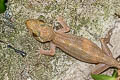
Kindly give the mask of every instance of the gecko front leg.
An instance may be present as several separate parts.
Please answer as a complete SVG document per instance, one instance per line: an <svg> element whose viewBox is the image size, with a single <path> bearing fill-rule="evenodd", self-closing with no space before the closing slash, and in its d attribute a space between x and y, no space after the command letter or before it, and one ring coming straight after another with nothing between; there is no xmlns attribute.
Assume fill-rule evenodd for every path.
<svg viewBox="0 0 120 80"><path fill-rule="evenodd" d="M41 48L39 50L40 54L42 54L50 56L54 56L55 52L55 50L56 46L51 42L50 43L50 50L45 50Z"/></svg>
<svg viewBox="0 0 120 80"><path fill-rule="evenodd" d="M70 30L70 29L64 20L63 17L57 17L57 21L61 24L63 28L62 28L56 31L62 33L63 33L71 31Z"/></svg>
<svg viewBox="0 0 120 80"><path fill-rule="evenodd" d="M40 55L41 54L52 56L55 54L55 50L56 46L51 42L50 43L50 50L45 50L40 48L39 53L40 51ZM57 20L62 26L63 28L60 29L55 32L63 33L71 31L70 30L70 29L64 21L62 17L58 17Z"/></svg>

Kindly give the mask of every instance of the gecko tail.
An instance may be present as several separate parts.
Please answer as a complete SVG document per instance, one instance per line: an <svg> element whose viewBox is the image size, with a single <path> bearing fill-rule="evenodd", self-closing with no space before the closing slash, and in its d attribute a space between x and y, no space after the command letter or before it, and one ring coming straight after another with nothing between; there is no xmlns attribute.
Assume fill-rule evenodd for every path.
<svg viewBox="0 0 120 80"><path fill-rule="evenodd" d="M111 59L107 59L112 61L110 61L108 62L107 60L108 63L110 65L99 63L101 64L97 64L95 68L92 72L92 74L99 74L107 70L108 68L113 67L120 69L120 63L118 59L120 58L120 57L119 55L116 59L112 57L108 57Z"/></svg>
<svg viewBox="0 0 120 80"><path fill-rule="evenodd" d="M109 66L105 64L97 64L96 67L92 72L92 74L99 74L103 72L109 68L111 66Z"/></svg>

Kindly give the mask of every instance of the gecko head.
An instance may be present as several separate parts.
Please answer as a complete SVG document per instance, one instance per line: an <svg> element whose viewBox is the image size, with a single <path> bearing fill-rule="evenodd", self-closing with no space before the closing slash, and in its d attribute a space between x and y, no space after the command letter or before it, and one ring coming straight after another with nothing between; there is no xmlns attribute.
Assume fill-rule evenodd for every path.
<svg viewBox="0 0 120 80"><path fill-rule="evenodd" d="M31 19L26 21L26 25L28 29L32 35L35 39L41 42L44 42L51 41L54 37L55 36L53 28L45 23L44 21L35 19Z"/></svg>

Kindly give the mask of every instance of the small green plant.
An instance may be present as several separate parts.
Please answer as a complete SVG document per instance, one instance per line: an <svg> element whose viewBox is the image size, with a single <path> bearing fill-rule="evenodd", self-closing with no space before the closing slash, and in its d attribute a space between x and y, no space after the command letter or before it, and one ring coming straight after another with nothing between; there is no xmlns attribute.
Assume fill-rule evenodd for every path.
<svg viewBox="0 0 120 80"><path fill-rule="evenodd" d="M114 70L113 74L112 75L112 76L105 75L101 74L91 74L92 78L95 80L116 80L118 76L117 70Z"/></svg>
<svg viewBox="0 0 120 80"><path fill-rule="evenodd" d="M4 13L6 9L7 6L4 4L8 1L6 0L0 0L0 13Z"/></svg>

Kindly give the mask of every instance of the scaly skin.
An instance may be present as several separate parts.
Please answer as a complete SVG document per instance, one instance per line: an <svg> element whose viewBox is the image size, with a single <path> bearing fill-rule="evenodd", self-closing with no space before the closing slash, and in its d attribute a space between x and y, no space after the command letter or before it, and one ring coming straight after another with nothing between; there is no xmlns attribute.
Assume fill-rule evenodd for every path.
<svg viewBox="0 0 120 80"><path fill-rule="evenodd" d="M40 49L40 52L41 54L52 55L50 56L54 55L55 51L55 47L57 47L61 49L68 54L77 59L81 61L83 61L85 62L98 64L97 68L91 73L98 74L102 72L106 69L110 67L113 67L120 68L120 66L117 60L113 58L112 54L106 44L109 43L110 37L110 35L111 37L110 32L113 30L109 31L108 35L104 38L101 39L102 49L101 49L95 44L91 41L86 38L78 36L76 36L69 34L65 34L65 32L69 32L70 29L69 28L65 22L64 22L62 17L58 17L58 21L63 27L63 28L57 31L54 31L52 27L48 25L44 22L39 20L33 19L28 20L26 21L26 25L29 31L30 31L34 38L40 42L48 42L49 40L51 48L50 50L46 50Z"/></svg>

